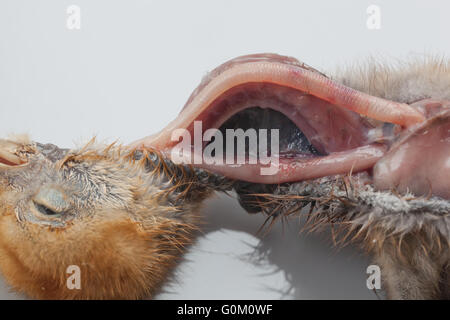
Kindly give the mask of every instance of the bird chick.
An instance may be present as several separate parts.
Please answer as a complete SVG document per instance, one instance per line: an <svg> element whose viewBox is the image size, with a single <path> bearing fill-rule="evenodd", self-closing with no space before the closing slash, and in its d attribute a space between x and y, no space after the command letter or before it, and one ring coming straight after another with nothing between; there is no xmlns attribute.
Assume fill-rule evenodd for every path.
<svg viewBox="0 0 450 320"><path fill-rule="evenodd" d="M61 149L53 145L43 145L24 138L0 140L0 271L14 288L34 298L59 299L134 299L152 296L168 276L184 250L193 240L200 225L199 209L203 200L216 191L236 190L241 206L251 213L264 212L272 221L301 213L307 214L307 225L312 231L331 225L335 244L343 244L349 239L357 241L370 253L381 269L383 282L390 299L450 299L450 65L447 60L430 59L394 67L376 64L342 73L333 79L292 58L271 54L257 54L236 58L218 67L205 77L177 118L158 134L144 138L126 147L111 145L103 148L92 141L79 150ZM198 121L205 124L200 136L212 128L217 135L235 128L280 130L277 158L273 175L259 174L267 163L219 164L207 161L196 163L175 162L173 156L180 153L172 134L180 130L188 137L195 132ZM212 146L202 139L199 144L189 142L183 152L204 151L200 160L212 160L204 155ZM69 270L74 266L80 269L81 287L78 291L67 284ZM243 159L259 151L241 148ZM214 155L225 154L214 143Z"/></svg>
<svg viewBox="0 0 450 320"><path fill-rule="evenodd" d="M112 145L102 149L92 141L80 150L72 151L61 149L53 145L43 145L22 139L18 141L0 140L4 156L7 149L11 151L0 165L0 270L11 286L18 291L38 299L134 299L151 297L166 278L186 247L191 243L200 223L198 213L202 200L221 185L226 188L225 184L206 173L176 166L162 159L156 151L128 151ZM79 266L81 286L78 290L67 285L69 266Z"/></svg>

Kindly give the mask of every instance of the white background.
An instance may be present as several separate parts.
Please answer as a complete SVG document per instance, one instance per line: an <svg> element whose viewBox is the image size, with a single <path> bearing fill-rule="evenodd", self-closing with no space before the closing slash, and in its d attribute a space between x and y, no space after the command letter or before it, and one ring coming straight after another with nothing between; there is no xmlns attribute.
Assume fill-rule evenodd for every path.
<svg viewBox="0 0 450 320"><path fill-rule="evenodd" d="M109 141L119 138L121 142L127 143L159 130L177 115L189 95L205 73L230 58L249 53L272 52L293 56L322 71L331 71L338 66L356 64L370 56L391 60L426 54L449 54L450 6L449 1L260 1L212 1L76 0L35 1L0 0L0 137L12 133L29 133L35 141L51 142L63 147L72 147L96 135ZM224 195L208 202L205 212L207 223L204 233L177 271L177 277L157 298L204 298L341 298L376 299L375 295L366 288L366 267L371 263L355 248L333 249L326 235L298 235L299 223L294 220L283 230L278 226L265 238L254 235L264 217L247 215L234 200ZM81 8L81 30L70 30L66 28L67 7L73 3ZM369 30L366 25L368 17L366 10L373 3L381 8L381 30ZM0 298L16 298L5 285L0 284ZM265 254L256 258L253 247L260 244Z"/></svg>

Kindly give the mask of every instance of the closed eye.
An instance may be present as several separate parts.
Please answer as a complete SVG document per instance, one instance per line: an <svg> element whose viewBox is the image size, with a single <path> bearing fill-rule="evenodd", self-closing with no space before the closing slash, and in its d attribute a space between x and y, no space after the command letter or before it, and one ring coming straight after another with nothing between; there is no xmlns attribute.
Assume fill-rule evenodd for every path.
<svg viewBox="0 0 450 320"><path fill-rule="evenodd" d="M49 208L44 205L37 203L34 200L33 203L35 207L41 214L48 215L55 215L60 214L60 213L53 210Z"/></svg>
<svg viewBox="0 0 450 320"><path fill-rule="evenodd" d="M47 216L55 216L61 214L70 210L70 206L66 198L67 198L64 192L59 189L59 188L47 186L42 186L38 193L33 197L32 201L35 208L40 214Z"/></svg>

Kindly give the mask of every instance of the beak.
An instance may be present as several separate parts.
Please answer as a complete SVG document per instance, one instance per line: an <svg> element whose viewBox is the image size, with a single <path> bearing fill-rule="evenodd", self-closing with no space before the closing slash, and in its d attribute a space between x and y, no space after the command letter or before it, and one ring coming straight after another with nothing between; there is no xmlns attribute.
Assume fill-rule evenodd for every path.
<svg viewBox="0 0 450 320"><path fill-rule="evenodd" d="M23 153L24 149L24 145L13 141L9 140L0 139L0 169L14 167L22 165L26 163L27 159Z"/></svg>

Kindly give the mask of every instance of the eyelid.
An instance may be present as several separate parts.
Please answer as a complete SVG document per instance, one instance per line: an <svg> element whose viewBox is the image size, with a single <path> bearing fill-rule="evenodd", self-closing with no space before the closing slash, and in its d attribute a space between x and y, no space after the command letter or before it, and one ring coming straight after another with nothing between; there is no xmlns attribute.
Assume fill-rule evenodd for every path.
<svg viewBox="0 0 450 320"><path fill-rule="evenodd" d="M34 206L37 211L42 214L48 216L55 216L61 214L57 212L56 212L45 206L37 203L34 200L33 202Z"/></svg>
<svg viewBox="0 0 450 320"><path fill-rule="evenodd" d="M37 206L41 206L56 213L61 213L68 210L70 207L65 194L57 188L51 187L42 187L37 194L33 197L33 201Z"/></svg>

